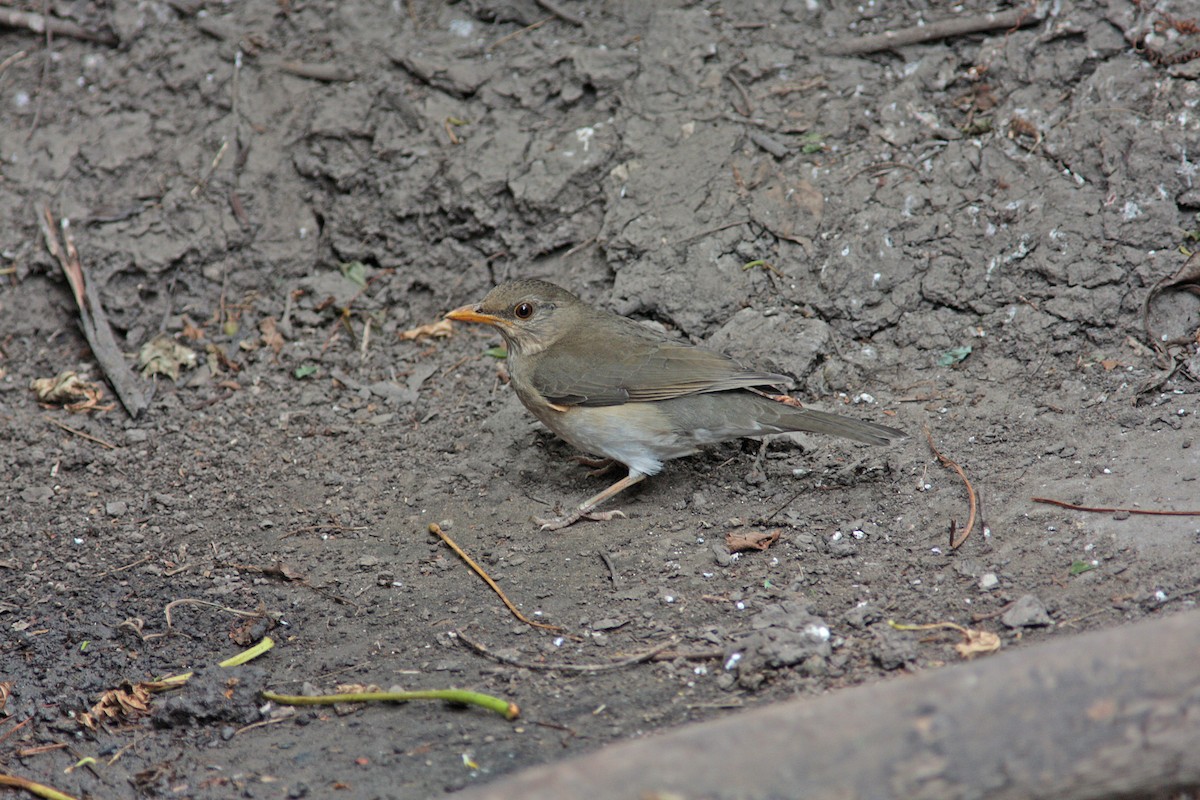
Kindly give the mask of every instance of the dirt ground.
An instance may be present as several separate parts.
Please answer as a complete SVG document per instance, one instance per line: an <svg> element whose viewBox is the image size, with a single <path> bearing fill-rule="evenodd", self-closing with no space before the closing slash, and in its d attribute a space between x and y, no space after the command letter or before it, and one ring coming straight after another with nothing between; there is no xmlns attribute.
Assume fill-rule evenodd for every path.
<svg viewBox="0 0 1200 800"><path fill-rule="evenodd" d="M957 635L901 632L887 624L951 622L998 634L1004 649L1193 608L1200 593L1200 519L1082 512L1031 502L1036 495L1092 506L1179 510L1199 507L1197 277L1149 296L1153 287L1181 271L1200 233L1200 94L1191 28L1200 5L1146 1L1042 5L1026 22L864 54L844 51L862 36L1011 9L993 4L765 2L699 3L469 2L49 3L54 15L118 37L120 45L0 27L0 769L82 797L432 797L631 738L799 695L817 695L957 662ZM906 429L912 438L886 450L804 435L728 444L677 462L615 503L629 518L542 533L530 522L603 487L527 415L508 388L492 331L458 327L445 339L400 336L514 277L548 278L592 301L796 378L806 403ZM138 377L153 399L137 420L123 412L87 346L70 289L38 226L45 207L68 227L129 364L158 335L195 353L177 376ZM294 710L262 701L258 691L327 692L342 684L479 690L518 702L520 720L435 702ZM90 730L80 718L110 691L195 669L193 680ZM105 390L78 413L40 403L30 383L71 369ZM427 528L438 521L527 614L563 632L526 627ZM978 522L956 551L968 519L967 487L931 453L926 428L940 452L960 464L980 497ZM726 534L780 530L770 549L730 555ZM215 666L267 634L277 646L245 667ZM657 656L618 669L574 672L549 666L612 664L658 648ZM456 632L517 663L500 663L463 645Z"/></svg>

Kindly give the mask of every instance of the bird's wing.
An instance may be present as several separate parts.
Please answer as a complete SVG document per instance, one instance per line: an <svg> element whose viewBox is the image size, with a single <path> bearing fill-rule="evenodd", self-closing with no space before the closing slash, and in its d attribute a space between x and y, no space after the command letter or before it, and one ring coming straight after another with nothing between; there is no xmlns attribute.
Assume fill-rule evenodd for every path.
<svg viewBox="0 0 1200 800"><path fill-rule="evenodd" d="M531 377L535 387L549 402L561 405L603 406L663 400L688 395L759 386L792 385L790 378L776 374L745 370L733 359L711 350L670 341L633 322L608 336L595 330L580 332L581 341L562 343L539 354Z"/></svg>

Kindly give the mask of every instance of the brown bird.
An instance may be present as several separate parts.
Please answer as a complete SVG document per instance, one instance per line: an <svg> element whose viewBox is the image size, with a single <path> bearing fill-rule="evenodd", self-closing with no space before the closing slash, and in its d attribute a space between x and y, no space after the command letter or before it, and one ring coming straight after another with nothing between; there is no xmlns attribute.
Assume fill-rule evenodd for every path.
<svg viewBox="0 0 1200 800"><path fill-rule="evenodd" d="M677 341L631 319L591 307L561 287L541 280L521 280L498 285L479 303L458 308L445 315L452 320L495 326L507 343L510 381L522 403L548 428L579 450L619 462L628 468L627 476L581 503L571 514L551 520L536 520L545 529L561 529L581 519L605 520L624 515L619 511L595 512L596 506L660 470L664 461L692 454L702 446L738 438L794 431L825 433L879 446L907 436L897 429L802 407L791 397L769 394L759 387L793 386L793 380L783 375L747 370L723 354Z"/></svg>

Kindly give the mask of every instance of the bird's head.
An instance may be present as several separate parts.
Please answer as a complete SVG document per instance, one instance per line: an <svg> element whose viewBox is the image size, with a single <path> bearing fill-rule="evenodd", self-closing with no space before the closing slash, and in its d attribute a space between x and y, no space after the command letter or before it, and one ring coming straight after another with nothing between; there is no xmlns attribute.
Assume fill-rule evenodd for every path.
<svg viewBox="0 0 1200 800"><path fill-rule="evenodd" d="M486 324L494 327L502 334L511 354L530 355L542 351L572 330L580 321L586 307L578 297L557 285L539 280L521 280L503 284L490 291L481 302L460 307L447 313L446 317L451 320Z"/></svg>

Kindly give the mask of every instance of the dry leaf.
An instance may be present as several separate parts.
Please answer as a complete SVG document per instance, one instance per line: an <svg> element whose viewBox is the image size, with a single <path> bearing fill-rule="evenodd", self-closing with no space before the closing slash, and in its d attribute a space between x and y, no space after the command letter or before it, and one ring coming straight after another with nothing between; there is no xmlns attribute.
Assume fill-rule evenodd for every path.
<svg viewBox="0 0 1200 800"><path fill-rule="evenodd" d="M987 655L998 651L1001 646L1001 641L999 636L993 632L970 629L961 629L965 641L954 646L961 657L969 660L978 655Z"/></svg>
<svg viewBox="0 0 1200 800"><path fill-rule="evenodd" d="M436 322L418 326L402 332L399 335L400 340L404 341L417 340L424 338L443 338L452 335L452 322L448 319L443 319Z"/></svg>
<svg viewBox="0 0 1200 800"><path fill-rule="evenodd" d="M725 539L726 546L730 553L752 550L764 551L780 539L781 529L776 529L771 531L747 531L742 533L728 532Z"/></svg>
<svg viewBox="0 0 1200 800"><path fill-rule="evenodd" d="M104 693L99 701L87 712L79 715L79 722L90 729L95 730L100 723L119 720L126 717L134 717L146 715L150 710L150 698L153 691L164 688L160 683L146 682L130 685L126 688L114 689Z"/></svg>
<svg viewBox="0 0 1200 800"><path fill-rule="evenodd" d="M804 408L803 404L798 400L790 395L766 394L767 397L772 400L795 408Z"/></svg>
<svg viewBox="0 0 1200 800"><path fill-rule="evenodd" d="M954 646L961 657L969 660L978 655L985 655L993 653L999 650L1001 646L1000 637L995 633L967 628L952 622L946 622L923 624L902 624L889 620L887 624L894 629L902 631L922 631L946 629L955 631L962 635L964 641Z"/></svg>
<svg viewBox="0 0 1200 800"><path fill-rule="evenodd" d="M259 325L259 329L262 335L263 344L271 349L278 356L284 345L284 338L277 330L277 322L274 317L267 317L260 321Z"/></svg>
<svg viewBox="0 0 1200 800"><path fill-rule="evenodd" d="M223 348L210 343L206 347L206 352L208 356L207 364L214 375L220 373L222 369L235 373L240 372L242 368L240 364L230 359Z"/></svg>
<svg viewBox="0 0 1200 800"><path fill-rule="evenodd" d="M177 380L181 369L191 369L197 366L198 358L195 351L177 342L169 334L160 334L144 345L139 352L138 364L144 376L148 377L158 374L165 375L173 381Z"/></svg>
<svg viewBox="0 0 1200 800"><path fill-rule="evenodd" d="M203 329L195 325L188 316L184 315L182 319L183 328L181 334L182 338L192 341L199 341L205 338Z"/></svg>
<svg viewBox="0 0 1200 800"><path fill-rule="evenodd" d="M104 406L99 405L103 395L103 386L85 380L73 371L67 370L52 378L34 379L29 386L37 394L39 402L46 406L61 406L74 413L93 410L103 411L112 410L115 406L111 404Z"/></svg>

